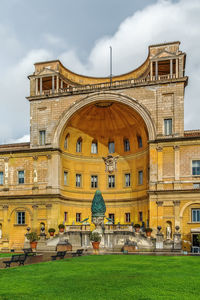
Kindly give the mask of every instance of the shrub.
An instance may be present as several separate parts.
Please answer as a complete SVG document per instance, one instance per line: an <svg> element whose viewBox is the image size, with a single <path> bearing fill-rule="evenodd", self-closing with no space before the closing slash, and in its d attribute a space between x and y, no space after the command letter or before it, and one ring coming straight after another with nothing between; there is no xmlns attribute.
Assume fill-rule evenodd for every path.
<svg viewBox="0 0 200 300"><path fill-rule="evenodd" d="M65 225L63 224L59 224L58 227L60 229L64 229L65 227Z"/></svg>
<svg viewBox="0 0 200 300"><path fill-rule="evenodd" d="M34 242L39 240L39 238L36 232L33 232L26 234L27 239L31 242Z"/></svg>
<svg viewBox="0 0 200 300"><path fill-rule="evenodd" d="M145 229L146 232L152 232L153 230L153 229L148 227L148 228Z"/></svg>
<svg viewBox="0 0 200 300"><path fill-rule="evenodd" d="M90 232L89 237L91 241L96 242L100 242L101 241L101 237L99 233L97 232Z"/></svg>
<svg viewBox="0 0 200 300"><path fill-rule="evenodd" d="M134 228L140 228L140 224L136 224L135 223Z"/></svg>
<svg viewBox="0 0 200 300"><path fill-rule="evenodd" d="M55 232L55 229L53 228L49 228L48 232L50 233L51 232Z"/></svg>

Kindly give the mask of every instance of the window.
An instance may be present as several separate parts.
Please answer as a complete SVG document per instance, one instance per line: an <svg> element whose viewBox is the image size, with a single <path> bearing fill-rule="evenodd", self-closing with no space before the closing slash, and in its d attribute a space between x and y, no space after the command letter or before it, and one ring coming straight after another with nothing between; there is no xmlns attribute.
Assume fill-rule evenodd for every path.
<svg viewBox="0 0 200 300"><path fill-rule="evenodd" d="M39 130L40 140L40 145L45 145L46 141L46 131L44 130L40 131Z"/></svg>
<svg viewBox="0 0 200 300"><path fill-rule="evenodd" d="M3 172L0 172L0 185L3 185L4 183L4 176Z"/></svg>
<svg viewBox="0 0 200 300"><path fill-rule="evenodd" d="M200 189L200 183L194 183L193 186L194 189Z"/></svg>
<svg viewBox="0 0 200 300"><path fill-rule="evenodd" d="M115 222L115 215L113 214L109 214L109 218L112 219L113 225Z"/></svg>
<svg viewBox="0 0 200 300"><path fill-rule="evenodd" d="M81 222L81 213L76 213L76 222Z"/></svg>
<svg viewBox="0 0 200 300"><path fill-rule="evenodd" d="M137 136L138 144L138 148L142 148L143 147L142 140L141 136Z"/></svg>
<svg viewBox="0 0 200 300"><path fill-rule="evenodd" d="M130 221L130 213L125 213L125 219L126 223L129 223Z"/></svg>
<svg viewBox="0 0 200 300"><path fill-rule="evenodd" d="M192 209L192 222L200 222L200 209Z"/></svg>
<svg viewBox="0 0 200 300"><path fill-rule="evenodd" d="M64 145L64 149L67 149L68 147L69 134L67 134L65 138Z"/></svg>
<svg viewBox="0 0 200 300"><path fill-rule="evenodd" d="M76 174L76 187L81 187L81 174Z"/></svg>
<svg viewBox="0 0 200 300"><path fill-rule="evenodd" d="M21 225L25 224L25 212L17 212L17 224Z"/></svg>
<svg viewBox="0 0 200 300"><path fill-rule="evenodd" d="M97 154L98 152L97 142L95 141L93 141L91 145L91 153L93 154Z"/></svg>
<svg viewBox="0 0 200 300"><path fill-rule="evenodd" d="M67 179L68 175L68 172L66 171L64 171L64 185L67 185L68 183L68 179L67 181L68 177Z"/></svg>
<svg viewBox="0 0 200 300"><path fill-rule="evenodd" d="M130 144L129 139L124 139L124 150L125 152L130 151Z"/></svg>
<svg viewBox="0 0 200 300"><path fill-rule="evenodd" d="M141 212L139 212L139 221L142 222L143 220L143 213Z"/></svg>
<svg viewBox="0 0 200 300"><path fill-rule="evenodd" d="M24 184L24 171L18 171L18 183L20 184Z"/></svg>
<svg viewBox="0 0 200 300"><path fill-rule="evenodd" d="M114 188L115 186L115 175L109 175L108 178L108 187L110 188Z"/></svg>
<svg viewBox="0 0 200 300"><path fill-rule="evenodd" d="M64 212L64 222L67 222L67 217L68 213L66 212Z"/></svg>
<svg viewBox="0 0 200 300"><path fill-rule="evenodd" d="M109 153L114 153L115 151L115 143L112 141L108 143L108 147Z"/></svg>
<svg viewBox="0 0 200 300"><path fill-rule="evenodd" d="M139 171L138 174L138 184L141 185L143 184L143 171Z"/></svg>
<svg viewBox="0 0 200 300"><path fill-rule="evenodd" d="M192 163L192 175L200 175L200 160L193 160Z"/></svg>
<svg viewBox="0 0 200 300"><path fill-rule="evenodd" d="M80 138L77 140L76 147L76 152L81 152L82 150L82 138Z"/></svg>
<svg viewBox="0 0 200 300"><path fill-rule="evenodd" d="M91 188L97 188L98 186L98 176L96 175L92 175L91 178Z"/></svg>
<svg viewBox="0 0 200 300"><path fill-rule="evenodd" d="M130 187L130 173L126 173L128 174L125 174L125 185L126 187Z"/></svg>
<svg viewBox="0 0 200 300"><path fill-rule="evenodd" d="M165 119L164 122L164 134L167 135L171 135L172 133L172 119Z"/></svg>

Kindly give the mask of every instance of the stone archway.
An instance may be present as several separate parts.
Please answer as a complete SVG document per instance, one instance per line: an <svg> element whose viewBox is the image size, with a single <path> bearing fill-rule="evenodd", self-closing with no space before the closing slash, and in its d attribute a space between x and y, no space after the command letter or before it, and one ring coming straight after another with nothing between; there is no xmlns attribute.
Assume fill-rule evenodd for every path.
<svg viewBox="0 0 200 300"><path fill-rule="evenodd" d="M155 140L156 133L155 132L155 127L150 115L150 114L146 108L141 104L137 102L137 100L126 95L121 94L112 92L98 92L100 93L95 93L88 96L80 100L75 103L63 113L61 117L57 127L54 134L53 143L53 147L58 148L59 148L60 142L60 138L62 134L62 132L67 122L75 112L87 105L91 104L91 103L107 101L118 102L126 105L130 107L134 110L141 116L145 123L148 131L149 140Z"/></svg>

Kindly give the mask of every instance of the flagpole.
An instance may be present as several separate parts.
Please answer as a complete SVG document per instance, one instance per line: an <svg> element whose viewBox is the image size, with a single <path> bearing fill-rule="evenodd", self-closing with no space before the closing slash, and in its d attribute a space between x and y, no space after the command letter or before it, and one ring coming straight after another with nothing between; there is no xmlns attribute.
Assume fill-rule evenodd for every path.
<svg viewBox="0 0 200 300"><path fill-rule="evenodd" d="M112 48L110 45L110 87L112 84Z"/></svg>

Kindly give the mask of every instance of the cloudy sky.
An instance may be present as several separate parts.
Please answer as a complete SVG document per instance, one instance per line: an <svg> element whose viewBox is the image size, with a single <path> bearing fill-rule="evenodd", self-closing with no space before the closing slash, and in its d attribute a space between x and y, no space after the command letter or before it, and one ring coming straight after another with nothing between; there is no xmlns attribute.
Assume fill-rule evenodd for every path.
<svg viewBox="0 0 200 300"><path fill-rule="evenodd" d="M18 142L29 140L29 104L25 97L29 95L29 82L26 76L34 72L33 63L50 59L60 59L66 67L77 73L100 76L109 76L109 46L113 46L113 71L114 75L127 72L139 66L147 58L148 45L177 40L181 41L180 49L187 54L186 73L189 77L189 84L186 89L185 100L185 129L191 129L200 128L200 13L200 0L122 0L38 0L30 1L24 0L1 0L0 21L0 38L1 42L0 53L0 87L1 91L0 98L1 105L0 116L0 143Z"/></svg>

